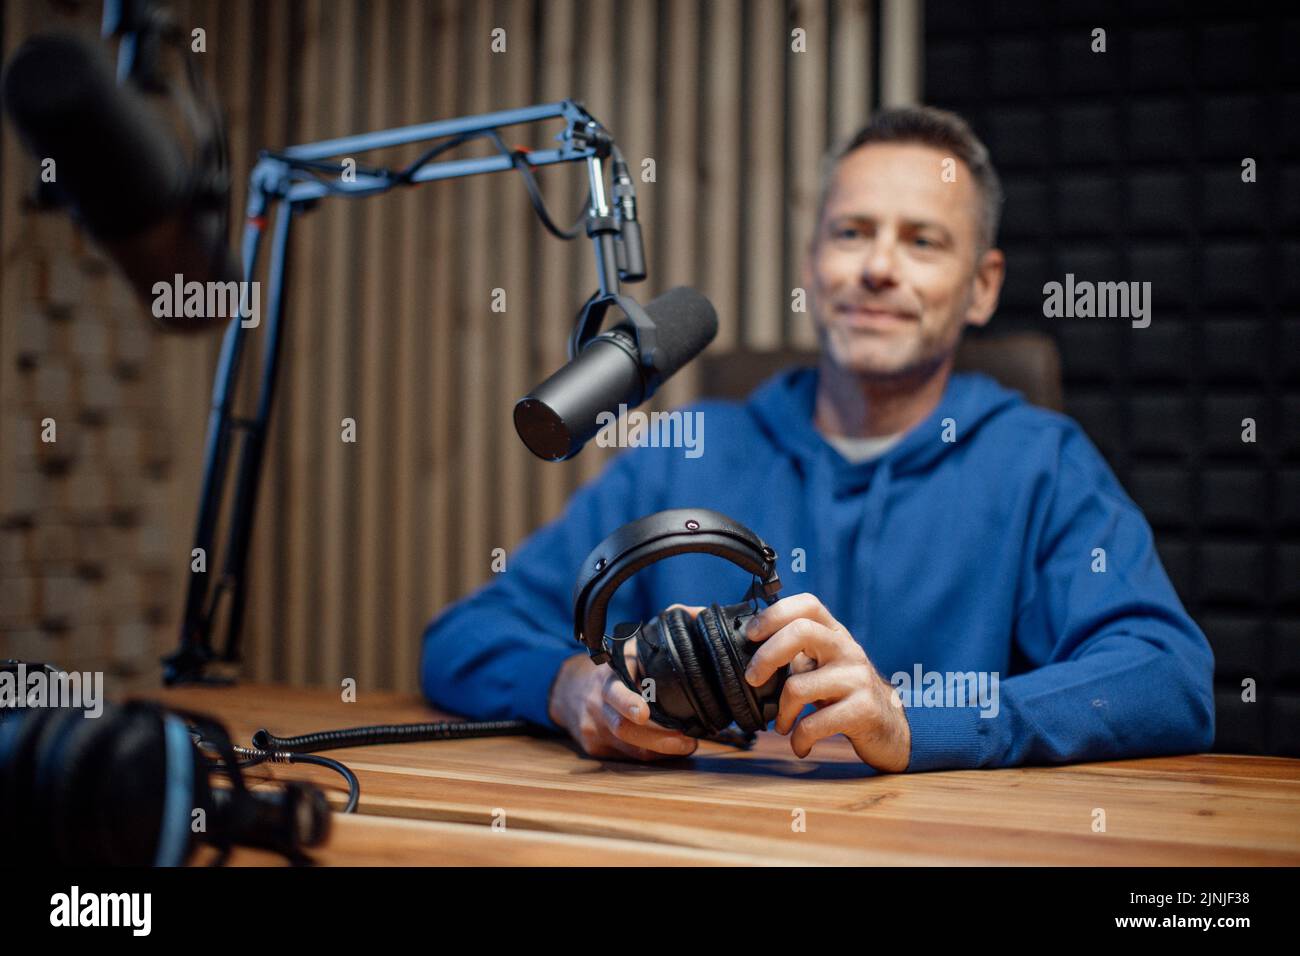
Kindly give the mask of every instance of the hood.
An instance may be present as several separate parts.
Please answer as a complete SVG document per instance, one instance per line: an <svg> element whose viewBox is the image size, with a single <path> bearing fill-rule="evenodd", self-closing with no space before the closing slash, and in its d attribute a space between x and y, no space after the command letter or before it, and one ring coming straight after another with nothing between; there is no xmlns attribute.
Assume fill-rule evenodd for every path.
<svg viewBox="0 0 1300 956"><path fill-rule="evenodd" d="M868 484L877 467L885 463L894 476L924 470L974 436L989 419L1004 410L1024 403L1023 397L980 373L958 373L951 375L938 406L887 453L871 461L855 463L846 461L813 427L813 413L818 377L817 368L797 367L782 370L762 384L749 396L747 408L773 443L800 462L806 471L812 471L815 465L829 466L836 475L837 483ZM954 441L942 441L945 418L953 419L955 435Z"/></svg>

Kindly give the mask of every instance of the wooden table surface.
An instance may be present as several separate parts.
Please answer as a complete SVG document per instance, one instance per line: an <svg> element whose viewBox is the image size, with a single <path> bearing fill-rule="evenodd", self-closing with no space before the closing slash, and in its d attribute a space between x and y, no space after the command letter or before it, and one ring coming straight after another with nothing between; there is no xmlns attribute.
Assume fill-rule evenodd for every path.
<svg viewBox="0 0 1300 956"><path fill-rule="evenodd" d="M444 864L776 864L1300 865L1300 759L1209 754L1048 767L887 775L862 765L843 737L824 741L802 762L791 753L787 738L765 732L750 752L705 742L693 757L650 764L589 759L564 740L520 736L379 746L328 751L356 772L363 788L357 815L338 815L331 843L315 856L323 863L367 865ZM369 694L345 704L334 690L243 684L228 688L188 687L151 694L167 703L218 716L241 745L263 726L279 737L370 724L434 720L440 716L415 695ZM278 765L255 769L258 776L309 779L320 784L336 806L347 797L340 777L324 768ZM238 854L235 863L266 863L265 854ZM1097 809L1104 811L1105 832L1094 832Z"/></svg>
<svg viewBox="0 0 1300 956"><path fill-rule="evenodd" d="M333 866L749 866L768 863L752 855L680 847L632 840L592 837L513 828L495 829L474 824L450 823L357 814L334 814L330 838L324 846L308 851L315 864ZM231 855L228 865L286 867L289 861L273 852L241 848ZM216 851L204 847L194 858L194 865L204 865L216 856Z"/></svg>

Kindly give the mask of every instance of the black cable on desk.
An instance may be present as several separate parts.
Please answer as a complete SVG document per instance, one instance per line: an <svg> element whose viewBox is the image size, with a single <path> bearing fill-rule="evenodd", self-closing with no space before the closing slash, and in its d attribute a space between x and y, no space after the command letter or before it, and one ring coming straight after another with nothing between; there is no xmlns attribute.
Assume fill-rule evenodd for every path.
<svg viewBox="0 0 1300 956"><path fill-rule="evenodd" d="M359 801L360 789L359 781L354 772L344 764L331 758L306 754L290 754L289 763L308 763L332 769L341 774L347 780L349 788L349 799L342 812L347 813L354 813Z"/></svg>
<svg viewBox="0 0 1300 956"><path fill-rule="evenodd" d="M243 758L238 764L240 770L267 762L295 764L311 764L331 769L343 776L349 787L349 799L342 812L353 813L358 805L360 793L359 780L353 771L345 765L334 759L315 755L247 748L235 746L234 751ZM226 768L216 768L224 773Z"/></svg>
<svg viewBox="0 0 1300 956"><path fill-rule="evenodd" d="M361 746L538 733L543 729L522 720L498 720L494 721L444 721L416 723L376 725L320 732L288 738L277 737L264 728L254 734L252 742L255 749L237 748L240 755L248 758L240 766L251 766L261 762L308 763L329 768L342 775L349 784L349 800L343 812L354 812L359 800L360 787L358 777L347 767L337 760L310 754L314 751Z"/></svg>
<svg viewBox="0 0 1300 956"><path fill-rule="evenodd" d="M498 720L494 721L445 721L417 723L377 725L328 731L286 738L277 737L264 728L254 733L253 744L258 750L294 753L303 753L357 746L526 734L533 734L539 729L524 720Z"/></svg>

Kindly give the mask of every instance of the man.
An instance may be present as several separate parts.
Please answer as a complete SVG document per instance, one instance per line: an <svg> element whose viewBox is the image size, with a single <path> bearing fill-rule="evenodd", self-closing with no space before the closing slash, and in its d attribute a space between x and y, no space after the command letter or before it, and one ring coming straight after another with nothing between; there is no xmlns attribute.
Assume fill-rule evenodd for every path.
<svg viewBox="0 0 1300 956"><path fill-rule="evenodd" d="M995 246L1001 189L985 148L959 116L923 107L882 112L833 157L815 233L807 249L802 277L822 347L817 369L788 369L759 388L746 403L699 402L710 435L705 454L691 460L668 448L640 448L622 453L571 501L564 515L523 544L498 579L444 612L426 632L422 669L425 694L437 705L480 718L522 717L567 731L588 754L646 759L691 753L697 741L651 723L646 703L573 643L570 594L582 558L609 532L631 520L668 507L712 507L752 528L779 551L787 596L762 612L748 638L761 644L745 677L758 686L778 667L793 665L774 725L801 758L821 739L843 733L866 764L890 772L1106 759L1207 749L1213 741L1212 652L1182 607L1158 560L1149 526L1076 423L1036 407L983 376L951 373L962 328L986 325L994 312L1004 274L1004 256ZM609 620L644 620L670 604L734 603L746 584L731 566L712 556L684 555L645 568L615 596Z"/></svg>

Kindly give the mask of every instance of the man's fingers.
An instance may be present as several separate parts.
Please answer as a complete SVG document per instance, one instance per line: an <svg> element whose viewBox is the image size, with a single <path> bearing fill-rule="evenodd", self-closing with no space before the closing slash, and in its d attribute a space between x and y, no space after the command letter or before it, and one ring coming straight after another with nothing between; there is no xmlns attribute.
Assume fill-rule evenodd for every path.
<svg viewBox="0 0 1300 956"><path fill-rule="evenodd" d="M778 669L794 661L801 652L821 664L830 656L838 639L837 633L821 623L808 618L797 618L767 639L753 656L745 673L745 679L753 686L759 686L766 682Z"/></svg>
<svg viewBox="0 0 1300 956"><path fill-rule="evenodd" d="M808 755L817 741L845 732L846 728L852 727L854 710L850 701L841 700L805 717L796 724L790 740L793 752L801 759Z"/></svg>
<svg viewBox="0 0 1300 956"><path fill-rule="evenodd" d="M612 734L626 744L663 754L675 756L682 756L693 752L698 745L697 741L679 732L652 723L644 726L628 721L606 704L603 714L607 726Z"/></svg>
<svg viewBox="0 0 1300 956"><path fill-rule="evenodd" d="M610 731L606 730L603 736L603 743L600 753L595 756L635 759L639 761L650 761L667 759L681 755L662 753L630 743L620 738Z"/></svg>
<svg viewBox="0 0 1300 956"><path fill-rule="evenodd" d="M586 754L595 758L628 758L640 760L651 760L665 756L627 742L619 738L610 727L607 705L601 705L605 709L584 715L584 726L589 723L591 729L577 738Z"/></svg>
<svg viewBox="0 0 1300 956"><path fill-rule="evenodd" d="M604 736L601 748L591 756L599 757L628 758L643 761L662 759L667 755L659 754L628 743L607 732Z"/></svg>
<svg viewBox="0 0 1300 956"><path fill-rule="evenodd" d="M612 671L602 687L602 701L616 712L636 724L645 724L649 722L650 716L648 705L644 699L629 688Z"/></svg>
<svg viewBox="0 0 1300 956"><path fill-rule="evenodd" d="M834 702L852 692L855 687L851 674L846 668L829 668L791 675L786 681L780 697L778 713L775 722L775 730L781 734L788 734L805 706L821 701Z"/></svg>
<svg viewBox="0 0 1300 956"><path fill-rule="evenodd" d="M757 642L767 639L795 620L805 618L819 623L832 630L838 630L843 628L815 595L805 592L784 598L765 608L747 623L745 635L749 640Z"/></svg>
<svg viewBox="0 0 1300 956"><path fill-rule="evenodd" d="M612 673L603 686L601 703L603 722L613 736L625 744L638 748L646 748L664 755L681 756L694 752L699 743L692 738L652 722L648 703L625 685Z"/></svg>
<svg viewBox="0 0 1300 956"><path fill-rule="evenodd" d="M817 662L802 652L800 652L790 664L791 673L796 674L802 673L813 670L817 667Z"/></svg>

